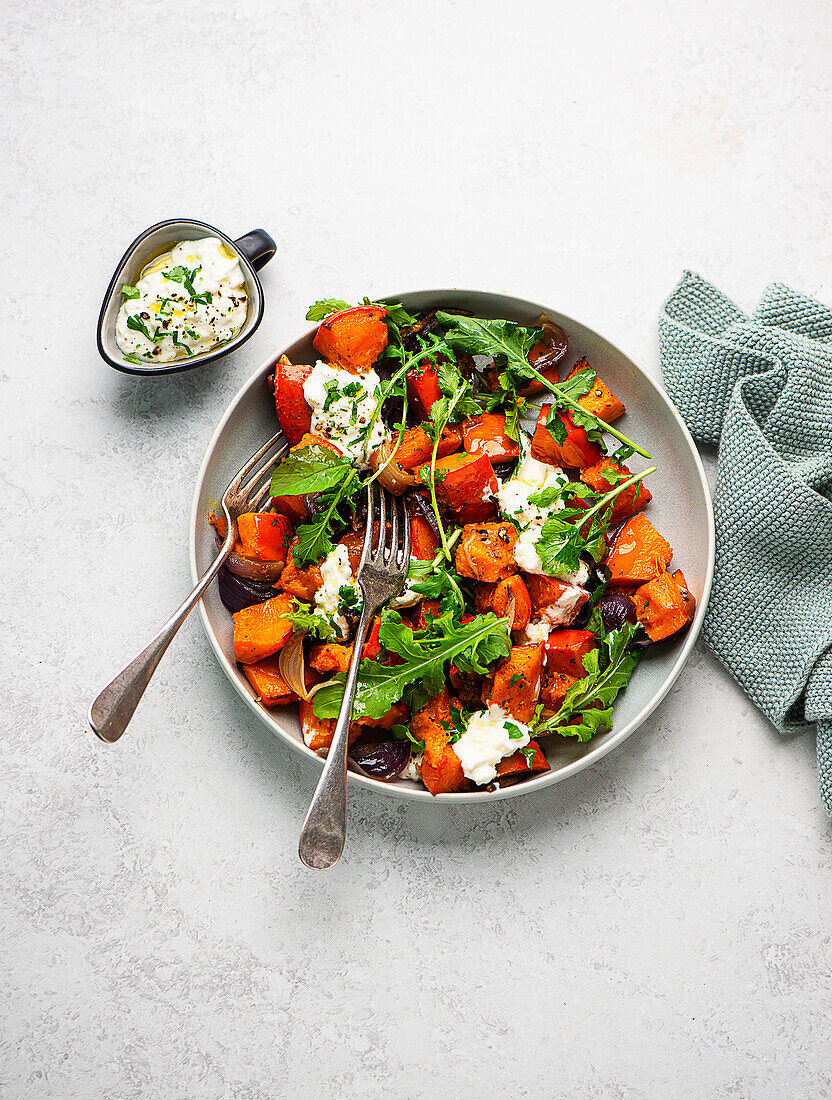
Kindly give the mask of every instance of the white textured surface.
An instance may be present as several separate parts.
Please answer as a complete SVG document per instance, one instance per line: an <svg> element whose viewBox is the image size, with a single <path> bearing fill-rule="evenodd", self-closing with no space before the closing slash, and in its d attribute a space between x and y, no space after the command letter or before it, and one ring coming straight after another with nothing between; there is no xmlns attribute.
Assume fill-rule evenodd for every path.
<svg viewBox="0 0 832 1100"><path fill-rule="evenodd" d="M297 334L312 299L451 284L503 290L549 302L588 321L656 369L655 313L684 265L699 269L748 305L771 277L832 299L829 258L832 165L828 5L817 1L544 4L488 0L322 3L29 2L3 11L2 132L3 359L0 368L7 545L12 549L2 608L4 728L0 801L0 1093L4 1097L323 1097L327 1096L820 1097L830 1094L830 829L816 798L812 743L779 739L701 647L660 712L616 754L567 783L530 798L446 811L355 794L346 859L329 875L303 871L294 848L315 775L248 717L214 663L196 617L183 629L121 745L108 750L83 733L87 702L187 591L186 524L194 475L213 426L233 392L269 351ZM263 276L269 306L261 330L234 360L174 379L141 382L116 375L98 359L92 338L101 295L123 247L147 224L177 214L207 219L234 235L261 224L277 237L281 254Z"/></svg>

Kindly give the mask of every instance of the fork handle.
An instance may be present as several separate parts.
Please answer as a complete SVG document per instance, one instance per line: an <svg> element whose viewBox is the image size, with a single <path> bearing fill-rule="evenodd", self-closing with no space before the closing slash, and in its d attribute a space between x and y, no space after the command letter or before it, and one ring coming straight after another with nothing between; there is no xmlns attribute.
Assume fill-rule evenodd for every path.
<svg viewBox="0 0 832 1100"><path fill-rule="evenodd" d="M353 644L353 652L345 682L344 695L323 771L317 785L301 831L298 850L302 861L308 868L321 869L332 867L342 855L346 834L346 787L350 721L362 649L374 615L369 611L366 599Z"/></svg>
<svg viewBox="0 0 832 1100"><path fill-rule="evenodd" d="M96 698L89 711L89 721L94 732L103 741L114 744L125 731L163 655L187 616L205 592L231 551L234 543L231 528L216 558L187 598L160 629L150 642L111 682Z"/></svg>

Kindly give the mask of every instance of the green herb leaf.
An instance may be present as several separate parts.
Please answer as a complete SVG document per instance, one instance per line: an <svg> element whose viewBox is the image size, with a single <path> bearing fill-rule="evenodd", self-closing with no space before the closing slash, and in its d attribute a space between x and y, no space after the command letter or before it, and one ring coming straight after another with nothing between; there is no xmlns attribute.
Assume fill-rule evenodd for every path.
<svg viewBox="0 0 832 1100"><path fill-rule="evenodd" d="M123 284L121 288L121 292L125 299L134 299L141 296L141 292L137 287L127 284Z"/></svg>
<svg viewBox="0 0 832 1100"><path fill-rule="evenodd" d="M599 729L611 727L612 721L612 705L620 691L626 686L638 661L639 654L628 649L637 630L638 625L627 624L610 633L600 642L599 647L583 657L586 676L570 687L557 714L536 727L536 736L555 731L562 736L575 736L581 741L588 741Z"/></svg>
<svg viewBox="0 0 832 1100"><path fill-rule="evenodd" d="M423 741L418 740L413 737L408 726L403 724L394 724L391 728L391 733L394 739L409 741L413 750L418 754L424 753L425 749L425 745Z"/></svg>
<svg viewBox="0 0 832 1100"><path fill-rule="evenodd" d="M320 612L307 605L295 600L292 610L288 616L292 622L293 632L298 633L307 632L324 642L335 640L336 636L333 626Z"/></svg>
<svg viewBox="0 0 832 1100"><path fill-rule="evenodd" d="M361 662L353 713L355 717L381 718L401 699L406 687L417 682L422 697L439 695L445 684L445 665L451 661L462 671L486 672L488 664L511 651L507 619L499 619L492 614L480 615L463 625L453 622L449 614L441 616L432 624L434 632L414 631L396 611L386 610L381 613L380 642L388 652L399 654L402 664L386 665L374 660L365 660ZM323 718L337 717L343 692L343 677L338 677L315 695L313 710L316 716Z"/></svg>
<svg viewBox="0 0 832 1100"><path fill-rule="evenodd" d="M315 302L308 310L306 316L307 321L319 322L324 320L333 314L347 309L352 308L351 304L342 300L336 299L326 299Z"/></svg>
<svg viewBox="0 0 832 1100"><path fill-rule="evenodd" d="M292 450L273 472L271 481L270 492L272 496L297 495L319 492L336 487L356 472L348 461L328 448L317 445Z"/></svg>

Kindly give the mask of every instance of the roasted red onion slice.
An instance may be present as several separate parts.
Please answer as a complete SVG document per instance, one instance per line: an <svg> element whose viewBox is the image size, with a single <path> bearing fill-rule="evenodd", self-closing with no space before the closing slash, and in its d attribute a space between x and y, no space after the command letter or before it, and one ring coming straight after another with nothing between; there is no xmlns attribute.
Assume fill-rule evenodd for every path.
<svg viewBox="0 0 832 1100"><path fill-rule="evenodd" d="M407 766L411 754L409 741L389 740L352 745L349 751L350 759L362 774L384 781L392 781L399 777Z"/></svg>

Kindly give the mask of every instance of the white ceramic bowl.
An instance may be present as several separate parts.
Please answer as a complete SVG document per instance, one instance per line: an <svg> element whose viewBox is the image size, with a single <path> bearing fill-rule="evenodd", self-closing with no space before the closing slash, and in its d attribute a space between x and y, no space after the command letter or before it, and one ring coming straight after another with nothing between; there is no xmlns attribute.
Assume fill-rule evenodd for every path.
<svg viewBox="0 0 832 1100"><path fill-rule="evenodd" d="M690 435L664 390L622 351L588 327L540 304L493 293L457 290L433 290L390 296L413 312L436 306L467 310L476 315L533 324L543 314L563 328L571 340L563 367L567 369L584 354L628 409L621 429L651 452L659 471L649 479L653 500L648 509L649 518L675 549L674 566L682 569L697 601L696 617L685 635L649 648L614 708L614 729L584 744L554 735L543 742L551 770L503 790L450 793L437 796L439 800L467 802L514 797L563 780L606 755L633 733L658 705L679 675L700 630L711 585L714 560L714 528L710 496L702 464ZM208 566L215 551L214 533L205 516L215 507L228 482L245 460L275 431L277 420L267 379L281 353L298 362L314 362L311 344L314 328L287 347L279 350L247 381L231 403L213 435L198 474L190 527L190 561L194 582ZM232 656L232 620L213 585L199 607L206 634L226 675L252 712L290 746L322 767L322 759L303 744L296 707L263 709ZM403 779L390 784L350 772L350 781L398 798L433 800L429 792L418 784ZM648 465L636 456L627 462L635 471Z"/></svg>

